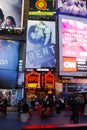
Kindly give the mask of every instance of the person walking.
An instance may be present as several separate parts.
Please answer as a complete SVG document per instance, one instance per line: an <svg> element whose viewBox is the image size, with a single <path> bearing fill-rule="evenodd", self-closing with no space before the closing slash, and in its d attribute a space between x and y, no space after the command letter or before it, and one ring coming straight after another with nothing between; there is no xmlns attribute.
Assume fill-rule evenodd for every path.
<svg viewBox="0 0 87 130"><path fill-rule="evenodd" d="M79 117L79 110L78 103L74 97L72 100L71 106L72 112L71 118L70 118L73 123L78 123Z"/></svg>

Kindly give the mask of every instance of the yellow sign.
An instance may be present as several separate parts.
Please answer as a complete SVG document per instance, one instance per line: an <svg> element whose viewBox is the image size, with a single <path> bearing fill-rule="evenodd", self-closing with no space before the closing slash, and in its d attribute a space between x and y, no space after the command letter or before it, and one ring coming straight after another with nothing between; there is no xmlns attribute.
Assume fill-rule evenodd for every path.
<svg viewBox="0 0 87 130"><path fill-rule="evenodd" d="M36 88L37 87L37 83L28 83L28 88Z"/></svg>
<svg viewBox="0 0 87 130"><path fill-rule="evenodd" d="M36 15L43 16L41 15L46 16L53 16L54 14L54 12L49 12L43 11L45 12L37 11L29 11L29 15Z"/></svg>

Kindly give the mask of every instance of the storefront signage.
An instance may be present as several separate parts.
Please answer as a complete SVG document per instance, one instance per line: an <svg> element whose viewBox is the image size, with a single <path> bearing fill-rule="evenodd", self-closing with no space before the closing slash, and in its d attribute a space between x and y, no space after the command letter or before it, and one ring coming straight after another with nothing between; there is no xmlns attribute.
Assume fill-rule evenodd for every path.
<svg viewBox="0 0 87 130"><path fill-rule="evenodd" d="M36 72L32 71L31 73L26 74L25 79L26 77L26 87L31 88L35 88L40 86L40 74Z"/></svg>
<svg viewBox="0 0 87 130"><path fill-rule="evenodd" d="M50 72L49 72L45 74L45 87L49 88L53 88L54 86L54 75Z"/></svg>

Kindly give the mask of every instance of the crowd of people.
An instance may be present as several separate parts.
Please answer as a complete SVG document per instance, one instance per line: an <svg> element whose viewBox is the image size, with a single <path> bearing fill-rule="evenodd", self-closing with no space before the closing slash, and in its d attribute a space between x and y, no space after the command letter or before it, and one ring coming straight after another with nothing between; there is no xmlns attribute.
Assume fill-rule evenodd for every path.
<svg viewBox="0 0 87 130"><path fill-rule="evenodd" d="M70 119L71 123L78 123L79 121L79 115L82 114L82 116L87 117L87 102L84 102L83 105L79 102L78 98L74 96L68 98L60 97L56 98L55 96L50 97L48 96L43 97L45 98L40 98L36 97L28 100L24 99L21 100L16 104L18 116L19 120L20 118L21 113L29 113L29 117L32 118L33 118L33 114L32 114L35 110L37 113L38 117L40 117L43 121L43 119L47 119L50 118L51 115L54 111L56 114L60 114L63 110L69 109L71 112L71 114ZM7 115L7 108L8 104L6 99L2 99L4 100L0 100L0 114L1 118L2 116L6 117Z"/></svg>
<svg viewBox="0 0 87 130"><path fill-rule="evenodd" d="M6 98L1 100L0 101L0 117L6 117L7 115L7 99Z"/></svg>
<svg viewBox="0 0 87 130"><path fill-rule="evenodd" d="M78 98L73 96L74 97L70 97L67 99L63 98L65 97L60 97L56 98L54 95L52 98L47 96L46 97L42 99L38 98L34 98L29 100L28 102L27 100L24 106L24 102L23 100L18 103L19 104L21 105L18 106L18 110L19 116L21 112L29 112L30 116L31 117L32 117L32 113L33 111L37 111L38 115L42 120L50 117L52 112L54 111L57 113L55 114L60 114L63 110L68 109L71 111L70 122L73 123L78 123L79 121L79 115L81 115L82 114L85 118L87 115L87 105L86 101L83 105L82 107L82 105L79 101ZM24 111L23 109L24 107Z"/></svg>

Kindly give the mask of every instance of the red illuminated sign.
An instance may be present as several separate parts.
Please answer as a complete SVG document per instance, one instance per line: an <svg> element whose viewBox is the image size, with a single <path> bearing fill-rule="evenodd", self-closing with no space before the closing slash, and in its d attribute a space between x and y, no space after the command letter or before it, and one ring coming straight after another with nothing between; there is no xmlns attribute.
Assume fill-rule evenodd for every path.
<svg viewBox="0 0 87 130"><path fill-rule="evenodd" d="M32 71L31 73L26 74L26 87L30 87L34 88L35 87L39 87L40 83L40 74L36 72Z"/></svg>
<svg viewBox="0 0 87 130"><path fill-rule="evenodd" d="M45 86L49 88L53 88L54 86L54 75L50 72L49 72L45 74Z"/></svg>

